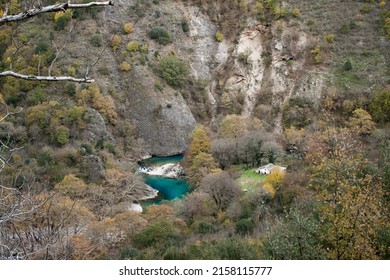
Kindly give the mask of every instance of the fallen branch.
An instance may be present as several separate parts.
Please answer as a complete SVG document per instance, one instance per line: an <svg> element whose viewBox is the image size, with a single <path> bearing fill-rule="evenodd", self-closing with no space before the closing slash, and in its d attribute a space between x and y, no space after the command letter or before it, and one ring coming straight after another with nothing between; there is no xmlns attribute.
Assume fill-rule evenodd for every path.
<svg viewBox="0 0 390 280"><path fill-rule="evenodd" d="M16 73L12 71L3 71L5 72L0 72L0 77L12 76L12 77L33 81L50 81L48 82L65 81L81 83L92 83L96 80L87 77L83 78L77 78L69 76L42 76L26 75L18 73Z"/></svg>
<svg viewBox="0 0 390 280"><path fill-rule="evenodd" d="M108 6L108 5L112 6L114 5L112 1L107 1L105 2L92 2L84 4L61 3L61 4L52 5L44 7L40 7L31 9L25 12L19 13L19 14L0 17L0 25L5 23L18 21L26 19L40 14L54 12L64 11L68 9L74 9L87 8L97 6Z"/></svg>

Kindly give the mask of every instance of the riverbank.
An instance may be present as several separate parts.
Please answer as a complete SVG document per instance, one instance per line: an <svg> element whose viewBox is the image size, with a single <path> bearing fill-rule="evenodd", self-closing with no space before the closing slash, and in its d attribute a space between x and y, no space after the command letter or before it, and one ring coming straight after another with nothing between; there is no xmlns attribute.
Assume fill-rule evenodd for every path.
<svg viewBox="0 0 390 280"><path fill-rule="evenodd" d="M168 163L160 166L152 167L140 167L138 172L152 176L162 176L168 178L178 178L184 175L184 170L181 166L180 163Z"/></svg>

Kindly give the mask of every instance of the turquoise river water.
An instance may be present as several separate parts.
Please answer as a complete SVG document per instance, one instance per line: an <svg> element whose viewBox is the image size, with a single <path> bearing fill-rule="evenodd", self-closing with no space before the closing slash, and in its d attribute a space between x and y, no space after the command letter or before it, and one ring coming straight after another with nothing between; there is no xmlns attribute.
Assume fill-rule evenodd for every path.
<svg viewBox="0 0 390 280"><path fill-rule="evenodd" d="M145 183L155 189L159 191L159 195L155 198L140 203L144 206L161 203L161 201L166 200L172 200L177 198L181 198L189 192L189 185L187 181L183 178L169 178L158 176L144 175ZM177 156L165 157L153 157L145 160L140 163L141 166L147 167L151 167L154 165L161 165L169 163L175 163L180 162L183 158L182 154Z"/></svg>

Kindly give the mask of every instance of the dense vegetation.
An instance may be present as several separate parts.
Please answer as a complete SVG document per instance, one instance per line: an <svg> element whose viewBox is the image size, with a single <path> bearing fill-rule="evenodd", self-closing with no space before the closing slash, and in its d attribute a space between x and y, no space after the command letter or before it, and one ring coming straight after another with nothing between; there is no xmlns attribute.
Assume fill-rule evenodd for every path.
<svg viewBox="0 0 390 280"><path fill-rule="evenodd" d="M308 1L246 0L232 1L168 1L136 0L128 9L125 20L102 29L102 8L61 12L39 16L34 21L0 25L0 72L11 70L30 75L56 75L83 76L89 66L97 81L91 84L36 82L0 76L0 259L370 259L390 259L390 125L390 53L387 47L390 36L390 3L383 1ZM222 80L234 63L229 60L224 68L217 73L215 112L208 103L207 92L210 81L195 78L190 66L194 62L173 46L191 32L191 21L187 13L176 23L161 7L176 2L196 6L198 11L206 14L217 27L210 36L220 45L225 41L234 42L246 27L248 18L265 26L274 26L279 34L285 28L295 28L289 42L293 45L300 31L314 39L301 55L305 68L325 74L325 90L317 97L302 94L273 97L271 89L257 94L252 115L244 116L245 97L229 96ZM129 98L125 91L142 91L140 75L159 97L171 90L186 101L198 123L190 138L183 162L192 190L185 198L150 206L141 214L129 210L129 204L145 196L143 180L137 173L137 162L148 150L125 105L131 101L146 107L140 100ZM27 1L0 0L0 17L6 12L14 14L29 8ZM255 174L256 168L269 163L288 167L286 171L276 167L270 175ZM152 113L156 123L174 104L159 104ZM271 68L273 47L268 47L261 54L266 72ZM239 53L236 60L248 71L254 62L249 59L251 53ZM123 82L122 87L110 87L108 72L115 72ZM96 63L103 52L108 52L112 61L107 65ZM300 55L289 54L284 62L288 65ZM268 30L263 33L268 44L275 35ZM274 122L278 115L280 132Z"/></svg>

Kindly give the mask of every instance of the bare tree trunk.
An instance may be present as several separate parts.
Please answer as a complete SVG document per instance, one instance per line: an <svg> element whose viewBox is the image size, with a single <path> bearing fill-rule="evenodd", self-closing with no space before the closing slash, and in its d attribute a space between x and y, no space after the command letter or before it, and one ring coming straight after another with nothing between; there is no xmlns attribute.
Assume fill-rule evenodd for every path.
<svg viewBox="0 0 390 280"><path fill-rule="evenodd" d="M48 82L65 81L81 83L93 83L95 80L87 77L83 78L77 78L69 76L42 76L26 75L18 73L16 73L12 71L3 71L5 72L0 72L0 77L13 76L11 77L33 81L50 81Z"/></svg>
<svg viewBox="0 0 390 280"><path fill-rule="evenodd" d="M86 8L98 6L108 6L108 5L112 6L114 5L112 1L107 1L105 2L92 2L84 4L61 3L61 4L52 5L44 7L40 7L31 9L25 12L19 13L19 14L0 17L0 25L10 22L13 22L23 20L40 14L54 12L64 11L68 9L73 9Z"/></svg>

